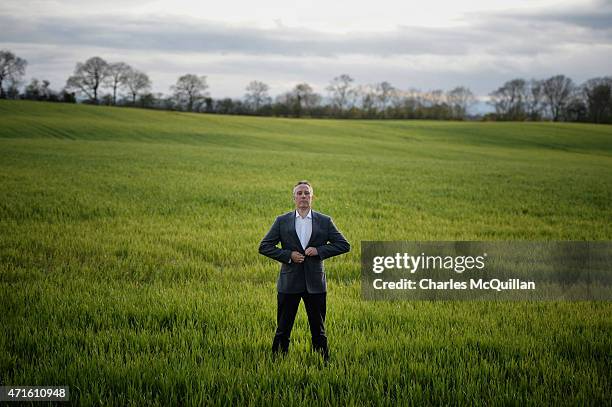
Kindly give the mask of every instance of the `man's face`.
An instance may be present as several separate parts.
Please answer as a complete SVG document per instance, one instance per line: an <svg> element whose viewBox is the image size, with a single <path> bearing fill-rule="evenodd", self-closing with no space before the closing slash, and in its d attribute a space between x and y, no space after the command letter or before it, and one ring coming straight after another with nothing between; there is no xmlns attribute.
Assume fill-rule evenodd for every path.
<svg viewBox="0 0 612 407"><path fill-rule="evenodd" d="M297 209L309 209L311 206L313 195L311 190L309 186L303 184L297 186L294 190L294 199Z"/></svg>

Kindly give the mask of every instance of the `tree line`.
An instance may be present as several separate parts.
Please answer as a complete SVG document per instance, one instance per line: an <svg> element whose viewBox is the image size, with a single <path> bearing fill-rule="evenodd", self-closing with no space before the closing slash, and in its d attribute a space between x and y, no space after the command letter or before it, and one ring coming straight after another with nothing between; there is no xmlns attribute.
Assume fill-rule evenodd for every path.
<svg viewBox="0 0 612 407"><path fill-rule="evenodd" d="M108 62L96 56L76 64L74 71L60 92L52 90L49 81L34 78L20 91L28 62L8 50L1 50L0 55L0 98L25 99L74 103L78 101L86 103L211 113L286 117L349 118L372 119L422 119L459 120L479 118L486 120L540 120L612 123L612 77L591 78L579 86L563 74L539 80L512 79L489 94L489 103L495 111L482 116L470 115L470 109L477 100L469 88L460 85L448 91L438 90L423 92L417 89L401 90L384 81L376 84L357 85L351 76L343 74L332 79L326 88L327 96L320 95L307 83L299 83L292 89L273 98L268 85L260 81L252 81L247 85L243 99L225 98L214 99L209 95L206 76L187 74L180 76L170 90L170 94L152 93L152 82L146 73L123 62Z"/></svg>

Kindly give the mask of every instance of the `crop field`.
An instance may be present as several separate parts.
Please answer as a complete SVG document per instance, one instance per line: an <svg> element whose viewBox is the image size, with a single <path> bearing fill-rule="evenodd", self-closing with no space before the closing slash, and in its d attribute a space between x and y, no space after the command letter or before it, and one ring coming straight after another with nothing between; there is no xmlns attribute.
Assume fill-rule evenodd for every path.
<svg viewBox="0 0 612 407"><path fill-rule="evenodd" d="M606 302L364 301L360 289L360 241L378 240L612 240L612 126L576 124L283 119L210 115L90 106L0 100L0 385L69 385L71 403L89 405L410 405L414 404L525 405L604 405L612 399L612 303ZM275 360L270 351L275 328L277 263L258 254L258 245L277 215L292 210L291 188L300 179L308 179L314 185L314 209L330 215L352 245L351 253L325 261L328 284L327 327L332 362L327 365L311 349L304 305L300 305L288 356Z"/></svg>

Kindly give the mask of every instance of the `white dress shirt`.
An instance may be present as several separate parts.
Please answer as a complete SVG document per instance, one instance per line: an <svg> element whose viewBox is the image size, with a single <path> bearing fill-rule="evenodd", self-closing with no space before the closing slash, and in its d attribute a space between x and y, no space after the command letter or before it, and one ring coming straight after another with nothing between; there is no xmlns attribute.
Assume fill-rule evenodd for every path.
<svg viewBox="0 0 612 407"><path fill-rule="evenodd" d="M302 218L297 210L295 212L295 226L297 235L304 250L306 249L312 233L312 212L310 209L305 218Z"/></svg>

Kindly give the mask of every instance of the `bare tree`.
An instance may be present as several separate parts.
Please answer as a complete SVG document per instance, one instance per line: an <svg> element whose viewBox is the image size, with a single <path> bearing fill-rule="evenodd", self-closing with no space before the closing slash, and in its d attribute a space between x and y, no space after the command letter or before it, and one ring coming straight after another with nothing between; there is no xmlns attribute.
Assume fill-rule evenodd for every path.
<svg viewBox="0 0 612 407"><path fill-rule="evenodd" d="M526 98L525 101L525 109L526 113L530 120L539 120L545 107L544 100L543 86L543 82L539 80L533 79L527 84Z"/></svg>
<svg viewBox="0 0 612 407"><path fill-rule="evenodd" d="M375 85L359 85L356 90L355 94L358 101L364 114L368 117L374 117L377 112L377 93Z"/></svg>
<svg viewBox="0 0 612 407"><path fill-rule="evenodd" d="M10 87L14 87L21 79L25 73L27 62L26 60L16 56L15 54L8 50L0 50L0 98L6 98L4 87L8 81Z"/></svg>
<svg viewBox="0 0 612 407"><path fill-rule="evenodd" d="M118 87L125 85L127 74L131 71L131 67L127 64L122 62L118 62L116 63L112 63L108 65L107 70L108 75L105 82L113 91L112 96L112 104L116 106L116 101L117 91Z"/></svg>
<svg viewBox="0 0 612 407"><path fill-rule="evenodd" d="M346 108L350 108L353 96L354 96L354 91L351 87L351 83L355 80L347 74L343 74L339 76L334 78L326 89L331 93L331 97L332 103L334 108L342 112Z"/></svg>
<svg viewBox="0 0 612 407"><path fill-rule="evenodd" d="M194 105L203 99L208 93L204 91L208 88L206 81L206 76L199 76L192 74L186 74L178 78L177 83L171 87L171 89L178 104L181 105L186 104L187 111L193 111Z"/></svg>
<svg viewBox="0 0 612 407"><path fill-rule="evenodd" d="M391 93L390 99L390 103L393 109L398 110L402 108L405 104L407 96L407 92L403 91L399 89L394 89Z"/></svg>
<svg viewBox="0 0 612 407"><path fill-rule="evenodd" d="M423 98L424 103L430 107L434 107L442 105L445 101L445 94L443 90L439 89L435 89L427 92L422 95L422 100Z"/></svg>
<svg viewBox="0 0 612 407"><path fill-rule="evenodd" d="M295 98L296 108L296 113L299 118L302 108L309 110L319 104L321 99L320 95L315 93L310 85L306 83L303 83L296 85L292 92Z"/></svg>
<svg viewBox="0 0 612 407"><path fill-rule="evenodd" d="M30 84L26 85L24 96L26 99L35 100L50 100L55 93L49 88L50 84L51 83L47 80L40 81L36 78L32 78Z"/></svg>
<svg viewBox="0 0 612 407"><path fill-rule="evenodd" d="M246 103L248 104L257 112L262 105L271 101L271 99L268 94L269 86L263 82L257 81L251 81L246 88L247 93L245 95Z"/></svg>
<svg viewBox="0 0 612 407"><path fill-rule="evenodd" d="M139 94L145 93L150 91L151 87L151 82L148 76L143 72L130 68L124 78L124 82L132 98L132 104L136 104L136 99Z"/></svg>
<svg viewBox="0 0 612 407"><path fill-rule="evenodd" d="M490 103L495 107L496 113L506 120L522 120L525 116L525 102L527 98L527 84L525 80L520 78L508 81L501 87L490 94Z"/></svg>
<svg viewBox="0 0 612 407"><path fill-rule="evenodd" d="M453 117L458 119L462 119L466 117L468 108L475 103L475 97L469 88L463 86L459 86L446 93L446 99L450 106Z"/></svg>
<svg viewBox="0 0 612 407"><path fill-rule="evenodd" d="M380 110L384 115L391 99L395 88L389 83L385 81L377 84L376 87L377 98L380 106Z"/></svg>
<svg viewBox="0 0 612 407"><path fill-rule="evenodd" d="M452 113L449 105L447 102L447 95L442 89L435 89L424 93L421 95L422 105L422 112L425 118L437 119L446 119L451 117Z"/></svg>
<svg viewBox="0 0 612 407"><path fill-rule="evenodd" d="M292 91L288 91L276 96L275 100L274 111L278 114L288 117L296 105L297 99Z"/></svg>
<svg viewBox="0 0 612 407"><path fill-rule="evenodd" d="M612 122L612 77L608 76L609 77L595 78L590 79L581 86L583 96L588 112L588 119L595 123L608 123Z"/></svg>
<svg viewBox="0 0 612 407"><path fill-rule="evenodd" d="M398 108L406 118L416 118L419 114L423 104L423 98L422 94L419 90L414 88L407 89L409 90L399 92L401 95L401 103L398 103Z"/></svg>
<svg viewBox="0 0 612 407"><path fill-rule="evenodd" d="M68 78L66 88L70 90L74 90L85 95L96 104L98 103L98 89L102 83L108 76L108 63L103 59L97 56L89 59L83 63L77 63L75 68L74 75Z"/></svg>
<svg viewBox="0 0 612 407"><path fill-rule="evenodd" d="M565 107L570 100L574 86L573 81L569 78L562 75L557 75L543 81L543 88L542 90L546 101L551 113L553 121L558 121L562 115Z"/></svg>

